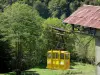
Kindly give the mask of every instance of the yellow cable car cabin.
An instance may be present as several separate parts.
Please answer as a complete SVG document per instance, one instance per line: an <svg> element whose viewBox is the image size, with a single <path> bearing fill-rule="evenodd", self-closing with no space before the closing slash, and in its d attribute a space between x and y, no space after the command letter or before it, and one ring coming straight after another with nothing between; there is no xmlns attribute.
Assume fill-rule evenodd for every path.
<svg viewBox="0 0 100 75"><path fill-rule="evenodd" d="M65 70L70 68L70 53L67 51L55 50L51 50L47 52L47 68L52 69L60 69Z"/></svg>

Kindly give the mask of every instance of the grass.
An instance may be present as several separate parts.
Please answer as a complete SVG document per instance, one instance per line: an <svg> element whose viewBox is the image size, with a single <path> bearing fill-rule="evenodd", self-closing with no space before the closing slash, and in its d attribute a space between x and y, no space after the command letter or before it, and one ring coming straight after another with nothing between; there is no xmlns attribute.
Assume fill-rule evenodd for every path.
<svg viewBox="0 0 100 75"><path fill-rule="evenodd" d="M33 75L91 75L95 75L95 66L88 64L81 63L77 62L73 62L75 63L71 64L71 69L67 70L54 70L43 68L38 67L36 68L32 68L23 72L24 73L27 73L24 75L32 75L31 73L35 73ZM8 74L0 74L1 75L16 75L14 73L10 73ZM23 75L25 74L21 74Z"/></svg>

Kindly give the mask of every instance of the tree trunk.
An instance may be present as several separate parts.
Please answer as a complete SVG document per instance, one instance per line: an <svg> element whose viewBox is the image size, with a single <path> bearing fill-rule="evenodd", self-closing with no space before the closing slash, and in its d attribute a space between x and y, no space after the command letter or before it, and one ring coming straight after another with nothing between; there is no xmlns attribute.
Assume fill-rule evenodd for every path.
<svg viewBox="0 0 100 75"><path fill-rule="evenodd" d="M16 59L17 57L16 62L16 75L21 75L21 69L22 65L21 64L22 55L22 51L21 48L22 50L21 45L20 37L19 35L18 42L16 42L16 48L17 52Z"/></svg>

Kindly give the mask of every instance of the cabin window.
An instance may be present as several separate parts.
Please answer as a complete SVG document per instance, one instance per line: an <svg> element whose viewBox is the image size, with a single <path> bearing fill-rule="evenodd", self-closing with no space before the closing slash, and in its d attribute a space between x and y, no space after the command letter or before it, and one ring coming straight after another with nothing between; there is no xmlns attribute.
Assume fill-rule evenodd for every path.
<svg viewBox="0 0 100 75"><path fill-rule="evenodd" d="M58 53L55 53L55 57L57 60L58 57Z"/></svg>
<svg viewBox="0 0 100 75"><path fill-rule="evenodd" d="M53 58L56 59L58 58L58 53L53 53Z"/></svg>
<svg viewBox="0 0 100 75"><path fill-rule="evenodd" d="M50 58L52 58L52 54L50 53L48 53L47 57Z"/></svg>
<svg viewBox="0 0 100 75"><path fill-rule="evenodd" d="M64 54L62 53L61 52L60 59L64 59Z"/></svg>
<svg viewBox="0 0 100 75"><path fill-rule="evenodd" d="M69 59L70 58L69 54L65 54L65 59Z"/></svg>

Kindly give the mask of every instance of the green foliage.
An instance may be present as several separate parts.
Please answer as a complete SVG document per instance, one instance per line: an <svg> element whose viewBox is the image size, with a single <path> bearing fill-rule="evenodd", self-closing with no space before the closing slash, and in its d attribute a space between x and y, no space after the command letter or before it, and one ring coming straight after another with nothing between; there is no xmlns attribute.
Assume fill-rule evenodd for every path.
<svg viewBox="0 0 100 75"><path fill-rule="evenodd" d="M7 0L0 0L0 9L1 13L3 10L7 5Z"/></svg>
<svg viewBox="0 0 100 75"><path fill-rule="evenodd" d="M67 26L65 25L61 22L63 21L57 18L48 18L48 19L44 21L42 25L43 27L43 33L42 37L44 41L44 45L43 48L44 46L43 55L45 55L46 58L46 54L48 50L53 49L57 49L57 45L59 41L60 42L62 40L61 36L57 35L57 33L60 33L51 27L54 27L59 28L66 29L67 32L67 29L70 29L70 26L65 27ZM65 41L63 45L61 45L62 50L64 47L65 50L70 51L73 49L74 43L73 37L72 36L74 35L70 35L65 32L64 35L64 41Z"/></svg>
<svg viewBox="0 0 100 75"><path fill-rule="evenodd" d="M83 62L87 62L93 64L94 64L94 57L95 53L94 55L95 51L94 53L95 49L95 45L94 38L91 36L80 34L76 34L74 35L75 39L74 37L75 41L75 48L74 48L72 53L73 55L71 56L77 58L75 60Z"/></svg>
<svg viewBox="0 0 100 75"><path fill-rule="evenodd" d="M45 3L43 3L40 1L36 1L34 5L34 9L35 9L39 12L40 16L42 16L44 18L48 18L50 15L47 7Z"/></svg>
<svg viewBox="0 0 100 75"><path fill-rule="evenodd" d="M36 41L38 40L41 30L41 26L38 24L41 24L42 20L42 19L38 14L36 10L32 10L32 8L25 4L22 4L17 3L13 4L14 5L8 7L0 17L0 24L1 34L5 36L6 37L2 40L9 40L10 42L10 46L11 44L14 53L12 55L14 59L13 63L14 62L20 62L23 66L23 63L25 68L25 64L27 67L31 67L33 66L37 63L39 62L39 58L38 60L37 57L36 57L38 53L38 47L36 45ZM19 66L20 68L20 65Z"/></svg>
<svg viewBox="0 0 100 75"><path fill-rule="evenodd" d="M52 15L52 17L56 17L60 18L61 16L62 15L66 13L65 11L67 11L67 6L66 8L67 4L67 1L65 0L51 0L48 5L48 7L50 11L50 12ZM65 18L67 16L62 17Z"/></svg>
<svg viewBox="0 0 100 75"><path fill-rule="evenodd" d="M42 30L43 30L41 38L42 38L43 42L43 44L41 44L43 50L42 51L42 59L41 57L42 61L44 61L45 64L46 62L47 51L51 49L55 49L57 41L56 43L56 35L55 31L52 30L52 27L56 27L54 26L59 27L63 26L63 25L60 19L54 18L49 18L43 22L42 26Z"/></svg>
<svg viewBox="0 0 100 75"><path fill-rule="evenodd" d="M79 1L81 2L74 0L76 1L74 1L70 3L70 7L71 13L73 12L81 5L82 1Z"/></svg>
<svg viewBox="0 0 100 75"><path fill-rule="evenodd" d="M48 18L45 22L44 20L43 27L43 31L44 29L43 34L43 35L45 39L45 43L47 46L45 47L49 48L47 50L51 49L55 49L56 46L55 46L57 42L57 40L55 39L57 39L56 35L56 31L53 30L52 27L56 27L63 28L64 25L63 25L61 20L56 18Z"/></svg>

